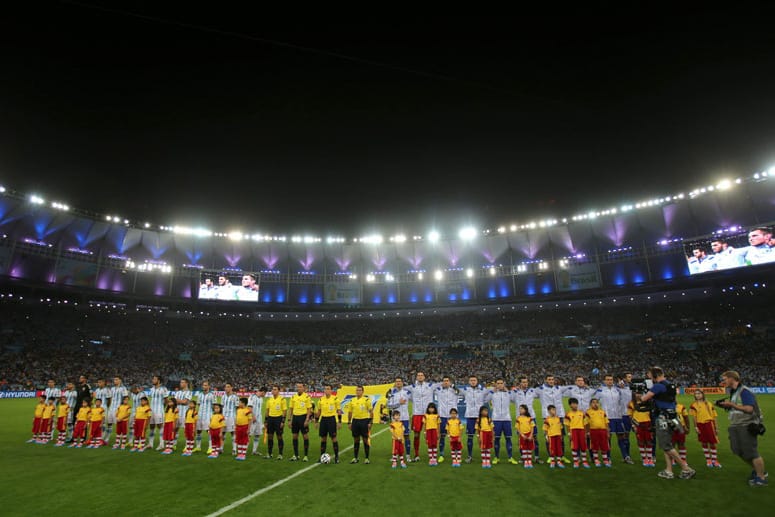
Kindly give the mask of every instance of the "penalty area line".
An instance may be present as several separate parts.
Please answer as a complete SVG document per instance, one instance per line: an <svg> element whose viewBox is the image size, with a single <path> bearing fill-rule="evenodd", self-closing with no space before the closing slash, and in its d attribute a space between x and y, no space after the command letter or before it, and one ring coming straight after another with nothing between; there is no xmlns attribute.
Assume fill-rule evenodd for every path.
<svg viewBox="0 0 775 517"><path fill-rule="evenodd" d="M315 463L290 475L252 493L228 505L223 507L206 516L208 517L214 517L219 516L277 487L282 485L291 480L321 465L320 463ZM374 437L379 435L388 430L390 427L386 427L373 435ZM343 453L353 449L354 445L350 445L339 452Z"/></svg>

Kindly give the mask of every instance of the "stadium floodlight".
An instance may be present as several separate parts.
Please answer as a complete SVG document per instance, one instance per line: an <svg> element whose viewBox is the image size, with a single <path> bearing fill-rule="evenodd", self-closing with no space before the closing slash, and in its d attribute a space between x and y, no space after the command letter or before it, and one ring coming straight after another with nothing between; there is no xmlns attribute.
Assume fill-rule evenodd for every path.
<svg viewBox="0 0 775 517"><path fill-rule="evenodd" d="M467 278L471 278L474 276L474 272L473 269L469 268L467 269L466 270L466 276Z"/></svg>
<svg viewBox="0 0 775 517"><path fill-rule="evenodd" d="M423 273L421 272L417 274L417 279L419 280L423 280Z"/></svg>
<svg viewBox="0 0 775 517"><path fill-rule="evenodd" d="M243 238L243 234L239 231L233 231L228 234L229 239L233 241L241 241Z"/></svg>
<svg viewBox="0 0 775 517"><path fill-rule="evenodd" d="M32 204L41 205L45 203L45 200L41 197L37 195L34 194L29 197L29 200Z"/></svg>
<svg viewBox="0 0 775 517"><path fill-rule="evenodd" d="M458 234L461 240L466 241L470 241L475 238L477 234L477 230L470 226L468 226L461 229Z"/></svg>
<svg viewBox="0 0 775 517"><path fill-rule="evenodd" d="M367 274L366 279L367 282L370 283L374 282L375 280L375 276L372 274Z"/></svg>
<svg viewBox="0 0 775 517"><path fill-rule="evenodd" d="M505 226L500 226L499 228L498 226L497 232L500 234L502 234L506 232L506 230Z"/></svg>
<svg viewBox="0 0 775 517"><path fill-rule="evenodd" d="M4 186L0 186L0 193L4 193L6 192L6 188Z"/></svg>
<svg viewBox="0 0 775 517"><path fill-rule="evenodd" d="M443 279L444 275L442 270L436 270L434 274L434 276L435 280L439 281Z"/></svg>
<svg viewBox="0 0 775 517"><path fill-rule="evenodd" d="M435 243L439 241L440 239L440 233L435 230L431 230L428 235L428 239L431 243Z"/></svg>
<svg viewBox="0 0 775 517"><path fill-rule="evenodd" d="M112 218L112 222L117 223L121 222L120 221L120 218L117 216L113 216Z"/></svg>
<svg viewBox="0 0 775 517"><path fill-rule="evenodd" d="M389 273L386 273L385 277L385 281L388 282L393 282L395 279L393 275Z"/></svg>
<svg viewBox="0 0 775 517"><path fill-rule="evenodd" d="M360 238L360 242L361 242L369 244L380 244L382 243L384 239L383 239L382 235L376 234L375 234Z"/></svg>
<svg viewBox="0 0 775 517"><path fill-rule="evenodd" d="M731 180L725 179L721 181L716 185L716 189L721 190L726 190L730 188L731 188L732 184Z"/></svg>
<svg viewBox="0 0 775 517"><path fill-rule="evenodd" d="M406 240L406 236L402 234L399 234L392 237L391 236L391 241L397 243L404 243Z"/></svg>
<svg viewBox="0 0 775 517"><path fill-rule="evenodd" d="M497 270L495 266L490 266L489 271L491 276L495 276L497 272Z"/></svg>

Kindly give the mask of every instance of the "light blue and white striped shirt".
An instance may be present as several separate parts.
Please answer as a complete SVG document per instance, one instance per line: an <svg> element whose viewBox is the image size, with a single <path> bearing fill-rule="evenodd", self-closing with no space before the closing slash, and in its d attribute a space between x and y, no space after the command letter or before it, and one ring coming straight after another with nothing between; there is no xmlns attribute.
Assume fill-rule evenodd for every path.
<svg viewBox="0 0 775 517"><path fill-rule="evenodd" d="M215 394L211 391L206 392L200 391L196 393L198 405L199 420L208 422L208 426L211 416L212 418L212 404L216 402Z"/></svg>
<svg viewBox="0 0 775 517"><path fill-rule="evenodd" d="M235 394L233 392L230 396L225 394L221 397L222 411L224 417L229 418L234 418L236 415L236 409L239 401L239 397Z"/></svg>
<svg viewBox="0 0 775 517"><path fill-rule="evenodd" d="M122 385L117 387L115 386L110 388L111 394L110 413L115 413L121 404L123 397L128 396L129 392L125 386Z"/></svg>
<svg viewBox="0 0 775 517"><path fill-rule="evenodd" d="M164 399L168 396L169 392L167 388L163 386L157 388L153 387L150 388L150 401L151 411L154 413L164 413Z"/></svg>

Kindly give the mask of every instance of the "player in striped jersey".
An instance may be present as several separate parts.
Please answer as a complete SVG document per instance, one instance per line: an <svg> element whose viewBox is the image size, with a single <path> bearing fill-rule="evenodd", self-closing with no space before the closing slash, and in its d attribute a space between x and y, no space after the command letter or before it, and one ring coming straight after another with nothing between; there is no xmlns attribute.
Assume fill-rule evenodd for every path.
<svg viewBox="0 0 775 517"><path fill-rule="evenodd" d="M410 449L410 431L408 401L411 398L409 392L404 388L403 379L400 377L396 377L394 387L389 390L386 395L388 409L399 412L404 434L404 450L407 462L411 462Z"/></svg>
<svg viewBox="0 0 775 517"><path fill-rule="evenodd" d="M177 404L180 409L179 416L179 420L176 426L176 438L172 445L172 449L175 450L179 434L181 429L185 430L186 414L188 403L192 398L192 393L189 387L189 381L185 378L181 378L179 385L179 389L173 393Z"/></svg>
<svg viewBox="0 0 775 517"><path fill-rule="evenodd" d="M152 376L152 386L149 391L151 412L150 431L148 439L148 447L153 448L155 431L158 431L159 437L159 445L156 450L163 450L162 426L164 422L164 410L165 400L169 393L168 389L162 385L162 379L158 376Z"/></svg>
<svg viewBox="0 0 775 517"><path fill-rule="evenodd" d="M413 404L411 425L414 432L414 447L415 461L419 462L419 455L420 439L423 427L425 412L428 406L433 400L435 384L425 382L425 373L420 371L416 373L416 382L407 388L407 391L410 395Z"/></svg>
<svg viewBox="0 0 775 517"><path fill-rule="evenodd" d="M56 383L53 379L49 379L47 383L47 387L44 391L47 400L51 398L55 398L55 401L59 401L60 397L61 397L62 393L60 389L56 387Z"/></svg>
<svg viewBox="0 0 775 517"><path fill-rule="evenodd" d="M136 417L137 410L141 405L141 399L146 396L145 391L138 385L134 385L131 390L130 398L132 402L130 415L129 426L129 431L131 434L131 438L129 441L130 444L134 444L134 424Z"/></svg>
<svg viewBox="0 0 775 517"><path fill-rule="evenodd" d="M113 387L109 388L110 396L110 404L107 413L107 429L104 440L109 443L113 425L117 422L116 417L117 410L121 405L124 398L129 394L120 377L116 376L113 380Z"/></svg>
<svg viewBox="0 0 775 517"><path fill-rule="evenodd" d="M448 376L443 376L441 385L436 387L434 391L435 398L438 406L438 413L441 419L438 458L439 463L444 461L444 456L445 443L447 432L447 422L449 418L451 409L456 409L458 404L458 391L452 383Z"/></svg>
<svg viewBox="0 0 775 517"><path fill-rule="evenodd" d="M201 443L202 441L201 434L204 430L207 437L209 442L209 427L212 414L212 410L213 404L217 402L215 394L211 391L209 382L205 380L202 384L202 389L196 395L199 408L198 407L199 416L196 428L196 445L193 452L201 452Z"/></svg>
<svg viewBox="0 0 775 517"><path fill-rule="evenodd" d="M263 407L266 394L266 387L261 387L248 398L248 407L250 407L252 411L252 422L250 428L250 434L253 438L252 455L258 455L259 444L264 431L264 424L263 420L264 416L264 412Z"/></svg>
<svg viewBox="0 0 775 517"><path fill-rule="evenodd" d="M76 407L78 393L75 389L74 383L68 382L66 386L66 390L62 393L65 398L68 406L67 425L67 438L72 439L74 413L77 413L78 407Z"/></svg>
<svg viewBox="0 0 775 517"><path fill-rule="evenodd" d="M465 416L466 422L467 444L468 458L464 461L471 464L474 440L474 436L477 434L476 425L477 419L479 415L480 408L489 402L490 396L488 390L479 385L477 377L473 375L469 377L469 385L463 388L463 397L466 405Z"/></svg>
<svg viewBox="0 0 775 517"><path fill-rule="evenodd" d="M233 391L232 384L226 383L224 387L224 394L221 398L222 413L225 419L225 427L224 431L229 433L231 435L232 455L237 455L237 446L235 440L235 424L236 410L239 402L239 398ZM222 448L225 444L225 432L222 436Z"/></svg>
<svg viewBox="0 0 775 517"><path fill-rule="evenodd" d="M109 407L110 397L111 393L109 388L107 387L105 379L98 379L97 384L97 388L94 392L93 396L94 400L101 400L101 407L104 413ZM106 430L106 418L103 418L101 422L101 436L104 437ZM107 445L104 439L100 445Z"/></svg>

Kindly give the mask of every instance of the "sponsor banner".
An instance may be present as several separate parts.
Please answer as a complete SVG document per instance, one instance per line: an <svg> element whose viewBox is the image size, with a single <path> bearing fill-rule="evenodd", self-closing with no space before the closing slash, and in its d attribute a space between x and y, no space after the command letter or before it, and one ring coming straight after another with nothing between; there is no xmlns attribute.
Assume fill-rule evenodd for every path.
<svg viewBox="0 0 775 517"><path fill-rule="evenodd" d="M556 276L557 287L559 291L573 291L591 288L596 288L601 286L600 276L597 264L591 263L590 264L570 265L564 269L557 269Z"/></svg>
<svg viewBox="0 0 775 517"><path fill-rule="evenodd" d="M347 284L327 283L325 286L325 303L354 304L360 304L360 286L356 284Z"/></svg>
<svg viewBox="0 0 775 517"><path fill-rule="evenodd" d="M693 394L699 388L703 393L708 394L725 394L725 387L716 386L714 387L685 387L680 389L680 394Z"/></svg>
<svg viewBox="0 0 775 517"><path fill-rule="evenodd" d="M753 393L758 394L775 394L775 387L751 387L749 388Z"/></svg>
<svg viewBox="0 0 775 517"><path fill-rule="evenodd" d="M14 398L34 398L38 397L38 394L43 392L33 391L0 391L0 399L7 398L7 399Z"/></svg>

